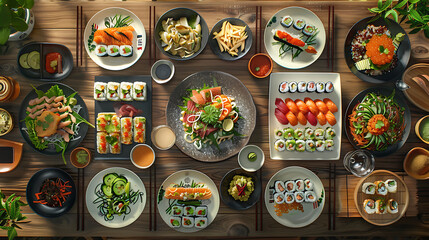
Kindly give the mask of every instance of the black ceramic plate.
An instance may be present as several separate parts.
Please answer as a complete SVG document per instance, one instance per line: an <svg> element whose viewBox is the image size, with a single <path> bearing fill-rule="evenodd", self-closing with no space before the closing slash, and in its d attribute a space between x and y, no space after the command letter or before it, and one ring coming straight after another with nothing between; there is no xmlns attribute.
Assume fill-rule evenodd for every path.
<svg viewBox="0 0 429 240"><path fill-rule="evenodd" d="M50 155L54 155L61 154L61 152L57 152L53 144L46 149L42 150L35 148L30 139L27 133L22 129L26 127L24 121L21 121L27 116L26 109L30 100L38 97L34 89L24 98L19 111L19 129L22 136L25 140L34 150L44 154ZM81 122L78 134L80 138L74 141L70 141L67 148L67 152L77 147L82 141L85 137L88 130L88 125ZM52 86L57 85L61 88L66 96L72 95L76 91L70 87L64 84L58 83L47 83L37 87L38 90L45 92L51 88ZM88 110L84 101L77 93L74 97L77 101L77 104L81 106L82 108L78 114L84 118L84 119L89 120Z"/></svg>
<svg viewBox="0 0 429 240"><path fill-rule="evenodd" d="M187 60L191 59L195 57L203 51L208 41L209 34L209 30L207 24L204 20L202 16L195 11L191 9L187 8L175 8L171 9L162 15L158 20L155 26L154 34L153 36L155 40L156 45L160 51L171 59L178 60ZM201 46L199 50L191 56L184 58L177 55L173 55L168 52L164 51L163 47L161 45L162 42L159 35L159 32L162 31L162 21L168 18L172 18L176 21L182 17L187 17L188 19L197 17L196 16L200 16L201 32L202 37L201 42Z"/></svg>
<svg viewBox="0 0 429 240"><path fill-rule="evenodd" d="M409 135L411 127L412 122L411 121L411 116L409 108L404 99L402 92L396 90L394 99L400 106L404 108L404 120L406 125L401 140L394 144L390 146L384 151L369 151L375 156L380 157L389 155L395 152L401 148L405 143ZM348 120L348 116L352 113L353 108L359 103L360 103L367 93L373 92L387 96L391 94L394 89L385 87L374 87L362 91L354 97L347 107L346 114L343 119L344 119L344 124L343 124L345 131L350 143L357 149L362 149L356 143L350 131L350 125Z"/></svg>
<svg viewBox="0 0 429 240"><path fill-rule="evenodd" d="M76 195L76 187L74 182L70 175L64 171L60 169L56 168L47 168L37 172L32 176L27 185L26 192L27 203L31 208L34 212L41 216L45 217L50 218L58 217L68 212L72 208L75 201ZM34 203L34 201L37 201L35 194L39 192L45 180L50 179L56 179L59 178L64 182L68 182L67 184L72 187L67 189L71 191L71 193L61 207L51 207L38 203Z"/></svg>
<svg viewBox="0 0 429 240"><path fill-rule="evenodd" d="M354 74L359 78L364 81L372 83L384 83L390 81L395 81L401 78L402 75L406 68L410 58L411 49L411 45L408 36L402 27L397 23L388 19L387 22L381 18L373 22L368 23L373 17L367 17L354 24L352 28L349 31L346 38L344 47L344 51L346 63L353 74ZM404 39L399 46L397 53L398 59L397 66L389 72L385 74L378 76L371 76L366 74L362 71L357 70L352 59L351 50L351 43L353 39L357 32L364 29L371 24L375 26L385 26L390 30L392 37L399 33L406 34Z"/></svg>
<svg viewBox="0 0 429 240"><path fill-rule="evenodd" d="M256 173L252 172L248 172L240 168L229 171L222 179L220 185L220 195L223 202L231 208L237 210L243 210L247 209L251 207L259 201L262 188L261 183ZM230 186L230 182L231 182L234 176L239 175L247 177L251 177L254 184L255 189L251 194L248 201L243 202L235 199L229 194L228 190Z"/></svg>
<svg viewBox="0 0 429 240"><path fill-rule="evenodd" d="M247 24L242 20L237 18L225 18L216 23L212 29L209 36L209 44L212 51L215 54L221 59L230 61L237 60L245 56L252 46L253 39L251 30ZM222 27L222 24L226 21L230 22L233 25L241 26L245 26L246 27L245 31L247 32L248 37L245 41L245 46L244 51L240 51L238 52L238 56L232 56L228 53L226 51L222 52L221 52L216 39L213 39L214 35L213 36L214 31L219 33Z"/></svg>
<svg viewBox="0 0 429 240"><path fill-rule="evenodd" d="M17 59L18 63L18 68L23 75L29 78L36 79L40 81L59 81L64 79L70 75L72 71L73 67L73 58L72 54L69 49L65 46L60 44L46 43L30 43L26 45L19 51ZM58 73L52 74L47 72L45 68L46 62L46 54L56 52L62 55L62 63L63 73ZM22 54L33 52L31 51L38 51L40 54L40 70L35 70L30 68L26 69L21 66L19 62L19 59Z"/></svg>

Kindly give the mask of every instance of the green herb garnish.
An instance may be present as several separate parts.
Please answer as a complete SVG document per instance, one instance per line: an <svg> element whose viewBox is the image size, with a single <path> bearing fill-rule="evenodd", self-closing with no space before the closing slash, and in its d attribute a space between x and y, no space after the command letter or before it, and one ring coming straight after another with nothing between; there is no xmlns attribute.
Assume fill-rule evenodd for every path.
<svg viewBox="0 0 429 240"><path fill-rule="evenodd" d="M211 105L209 105L204 107L204 110L201 115L201 120L205 123L213 125L214 124L218 121L220 113L220 110L215 107Z"/></svg>

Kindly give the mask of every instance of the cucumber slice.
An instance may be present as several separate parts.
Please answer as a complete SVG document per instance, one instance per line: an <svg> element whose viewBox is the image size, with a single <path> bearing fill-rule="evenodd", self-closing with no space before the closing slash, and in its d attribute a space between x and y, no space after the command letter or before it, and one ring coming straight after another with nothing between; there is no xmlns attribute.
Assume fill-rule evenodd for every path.
<svg viewBox="0 0 429 240"><path fill-rule="evenodd" d="M126 183L129 181L123 176L118 176L112 183L113 186L117 181L124 181Z"/></svg>
<svg viewBox="0 0 429 240"><path fill-rule="evenodd" d="M34 52L30 52L27 58L27 62L30 67L36 70L39 70L40 68L40 53L37 51L32 51Z"/></svg>
<svg viewBox="0 0 429 240"><path fill-rule="evenodd" d="M118 179L118 175L115 173L109 173L111 174L107 174L103 177L103 181L105 185L112 186L113 182L117 177Z"/></svg>
<svg viewBox="0 0 429 240"><path fill-rule="evenodd" d="M23 68L28 69L31 67L28 64L27 59L29 54L27 53L23 54L22 54L19 59L20 66Z"/></svg>
<svg viewBox="0 0 429 240"><path fill-rule="evenodd" d="M112 188L115 195L119 196L124 194L126 190L126 185L127 183L122 180L120 180L115 182Z"/></svg>
<svg viewBox="0 0 429 240"><path fill-rule="evenodd" d="M112 192L112 187L104 184L101 186L101 188L104 194L108 197L112 197L113 193Z"/></svg>

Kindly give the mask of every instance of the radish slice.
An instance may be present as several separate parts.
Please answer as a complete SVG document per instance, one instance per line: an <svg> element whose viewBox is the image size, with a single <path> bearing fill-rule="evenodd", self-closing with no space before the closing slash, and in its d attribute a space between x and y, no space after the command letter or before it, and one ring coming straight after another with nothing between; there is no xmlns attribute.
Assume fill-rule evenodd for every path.
<svg viewBox="0 0 429 240"><path fill-rule="evenodd" d="M275 115L277 119L281 124L286 125L289 123L288 120L285 115L280 109L276 108L275 111Z"/></svg>
<svg viewBox="0 0 429 240"><path fill-rule="evenodd" d="M308 121L312 126L316 126L317 124L317 119L312 112L307 112L307 114L305 115Z"/></svg>
<svg viewBox="0 0 429 240"><path fill-rule="evenodd" d="M284 114L286 114L289 110L287 106L282 99L278 98L276 98L275 103L275 104L280 111Z"/></svg>

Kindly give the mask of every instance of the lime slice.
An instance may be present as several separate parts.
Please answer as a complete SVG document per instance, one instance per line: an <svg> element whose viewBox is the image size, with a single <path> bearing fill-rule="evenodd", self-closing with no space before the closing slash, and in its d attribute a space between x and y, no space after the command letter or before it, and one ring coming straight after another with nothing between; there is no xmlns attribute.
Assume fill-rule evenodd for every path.
<svg viewBox="0 0 429 240"><path fill-rule="evenodd" d="M222 127L224 131L228 132L232 130L234 126L234 124L233 120L228 118L229 119L225 119L222 124Z"/></svg>
<svg viewBox="0 0 429 240"><path fill-rule="evenodd" d="M130 190L130 182L127 182L125 188L125 192L129 198Z"/></svg>
<svg viewBox="0 0 429 240"><path fill-rule="evenodd" d="M22 68L28 69L31 67L28 65L27 58L29 54L27 53L23 54L22 54L19 59L19 62Z"/></svg>
<svg viewBox="0 0 429 240"><path fill-rule="evenodd" d="M28 65L32 68L36 70L39 70L40 68L40 53L36 51L32 51L34 52L30 52L27 58Z"/></svg>
<svg viewBox="0 0 429 240"><path fill-rule="evenodd" d="M257 160L257 156L256 153L252 152L251 151L248 155L248 160L251 162L253 162Z"/></svg>

